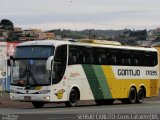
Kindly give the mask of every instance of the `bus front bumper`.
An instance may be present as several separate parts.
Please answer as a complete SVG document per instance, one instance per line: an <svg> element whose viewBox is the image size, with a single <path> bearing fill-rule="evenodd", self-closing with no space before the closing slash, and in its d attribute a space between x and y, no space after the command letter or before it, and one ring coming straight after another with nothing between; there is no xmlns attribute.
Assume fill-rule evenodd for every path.
<svg viewBox="0 0 160 120"><path fill-rule="evenodd" d="M27 101L28 102L37 101L52 102L51 99L51 98L50 94L35 94L37 95L31 94L16 94L10 93L10 96L11 100L20 101Z"/></svg>

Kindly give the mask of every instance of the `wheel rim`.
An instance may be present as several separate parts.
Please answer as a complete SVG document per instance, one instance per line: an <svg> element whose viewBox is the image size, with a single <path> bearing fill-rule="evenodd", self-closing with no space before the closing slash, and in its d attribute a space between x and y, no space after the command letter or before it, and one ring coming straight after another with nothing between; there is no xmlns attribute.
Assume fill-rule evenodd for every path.
<svg viewBox="0 0 160 120"><path fill-rule="evenodd" d="M139 99L139 100L143 100L144 96L143 92L144 91L140 90L138 95Z"/></svg>
<svg viewBox="0 0 160 120"><path fill-rule="evenodd" d="M75 103L77 100L76 93L74 92L72 92L70 96L70 101L71 103Z"/></svg>
<svg viewBox="0 0 160 120"><path fill-rule="evenodd" d="M132 90L131 93L131 100L134 101L136 97L136 94L134 90Z"/></svg>

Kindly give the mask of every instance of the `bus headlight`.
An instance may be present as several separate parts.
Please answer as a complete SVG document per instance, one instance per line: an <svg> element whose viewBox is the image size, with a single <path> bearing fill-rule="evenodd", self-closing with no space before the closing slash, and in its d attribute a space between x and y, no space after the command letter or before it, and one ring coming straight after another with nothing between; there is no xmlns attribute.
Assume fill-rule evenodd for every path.
<svg viewBox="0 0 160 120"><path fill-rule="evenodd" d="M17 94L18 92L12 89L11 88L10 93L14 93Z"/></svg>
<svg viewBox="0 0 160 120"><path fill-rule="evenodd" d="M37 94L46 94L50 92L50 90L44 90L37 92Z"/></svg>
<svg viewBox="0 0 160 120"><path fill-rule="evenodd" d="M48 96L43 98L46 100L49 100L50 98L50 96Z"/></svg>

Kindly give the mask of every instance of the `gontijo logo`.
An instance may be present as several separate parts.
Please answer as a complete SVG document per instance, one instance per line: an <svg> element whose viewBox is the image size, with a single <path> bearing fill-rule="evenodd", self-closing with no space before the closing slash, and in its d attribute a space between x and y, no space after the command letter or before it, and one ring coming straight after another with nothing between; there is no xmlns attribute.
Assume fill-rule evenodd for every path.
<svg viewBox="0 0 160 120"><path fill-rule="evenodd" d="M63 94L65 91L66 90L62 89L60 90L56 93L54 94L56 95L58 99L62 99L63 98Z"/></svg>

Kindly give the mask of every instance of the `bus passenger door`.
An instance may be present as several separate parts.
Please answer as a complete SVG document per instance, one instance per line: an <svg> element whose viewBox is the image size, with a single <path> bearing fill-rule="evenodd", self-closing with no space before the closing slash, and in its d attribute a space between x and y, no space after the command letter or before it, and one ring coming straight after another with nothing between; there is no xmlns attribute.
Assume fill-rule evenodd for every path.
<svg viewBox="0 0 160 120"><path fill-rule="evenodd" d="M54 63L51 65L53 65L52 68L53 66L52 71L52 81L53 87L54 99L57 101L65 101L67 98L67 91L65 75L66 68L67 54L67 45L64 45L57 47L54 59Z"/></svg>

